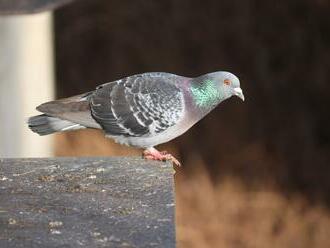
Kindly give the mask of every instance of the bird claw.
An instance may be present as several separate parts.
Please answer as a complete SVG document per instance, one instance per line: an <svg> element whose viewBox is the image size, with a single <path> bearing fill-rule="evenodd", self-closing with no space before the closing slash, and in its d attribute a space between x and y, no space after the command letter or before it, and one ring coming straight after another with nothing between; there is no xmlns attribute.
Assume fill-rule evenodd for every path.
<svg viewBox="0 0 330 248"><path fill-rule="evenodd" d="M181 164L174 156L170 154L166 151L162 151L160 152L153 148L152 150L145 150L143 153L143 157L148 160L168 161L170 161L176 165L177 166L181 166Z"/></svg>
<svg viewBox="0 0 330 248"><path fill-rule="evenodd" d="M181 164L174 156L170 154L166 154L166 160L168 160L175 164L175 165L180 167L181 165Z"/></svg>

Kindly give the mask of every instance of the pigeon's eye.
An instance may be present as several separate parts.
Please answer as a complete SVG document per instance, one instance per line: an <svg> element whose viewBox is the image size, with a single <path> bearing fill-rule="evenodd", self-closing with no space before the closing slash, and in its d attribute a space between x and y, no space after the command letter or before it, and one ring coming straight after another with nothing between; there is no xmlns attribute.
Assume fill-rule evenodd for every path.
<svg viewBox="0 0 330 248"><path fill-rule="evenodd" d="M225 79L224 82L225 85L230 85L231 83L232 82L228 79Z"/></svg>

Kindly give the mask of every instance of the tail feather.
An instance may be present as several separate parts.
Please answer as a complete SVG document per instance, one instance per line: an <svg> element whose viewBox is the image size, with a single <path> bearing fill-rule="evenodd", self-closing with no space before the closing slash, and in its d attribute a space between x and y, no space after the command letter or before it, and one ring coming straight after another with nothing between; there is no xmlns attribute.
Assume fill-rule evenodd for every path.
<svg viewBox="0 0 330 248"><path fill-rule="evenodd" d="M57 132L67 131L80 129L85 128L85 127L79 124L58 118L46 115L47 114L44 114L35 116L29 118L27 122L29 127L33 132L37 133L42 136L45 135L51 134Z"/></svg>

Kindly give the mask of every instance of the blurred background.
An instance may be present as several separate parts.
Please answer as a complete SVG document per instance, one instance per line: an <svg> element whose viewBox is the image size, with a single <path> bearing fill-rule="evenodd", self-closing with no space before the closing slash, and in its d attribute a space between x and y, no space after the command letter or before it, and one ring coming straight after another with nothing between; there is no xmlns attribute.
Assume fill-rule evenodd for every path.
<svg viewBox="0 0 330 248"><path fill-rule="evenodd" d="M0 21L0 93L1 109L0 156L93 156L140 155L140 150L124 147L104 138L100 131L87 130L58 134L51 137L39 137L29 132L24 123L29 114L35 114L34 107L46 99L65 97L92 90L100 84L138 73L154 71L164 71L186 76L194 76L218 70L227 70L239 76L246 100L243 104L238 98L232 98L223 103L184 135L171 142L160 147L175 154L183 164L183 168L176 168L177 236L178 246L182 248L229 247L330 247L330 119L329 115L330 67L330 2L322 0L259 1L219 0L199 1L195 0L137 1L79 0L49 13L25 16L1 16ZM21 25L31 22L31 18L45 18L39 22L47 28L29 26L27 33L15 32L13 27L25 29ZM19 25L16 18L28 18ZM16 74L20 68L25 68L24 74ZM30 52L24 57L24 48ZM26 69L38 65L35 69Z"/></svg>

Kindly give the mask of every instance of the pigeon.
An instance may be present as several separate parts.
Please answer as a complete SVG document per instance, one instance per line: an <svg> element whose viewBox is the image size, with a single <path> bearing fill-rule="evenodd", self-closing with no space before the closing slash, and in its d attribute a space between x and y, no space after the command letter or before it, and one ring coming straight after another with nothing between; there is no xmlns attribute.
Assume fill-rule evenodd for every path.
<svg viewBox="0 0 330 248"><path fill-rule="evenodd" d="M244 97L238 77L227 71L218 71L191 78L164 72L154 72L138 74L100 85L93 91L71 97L48 102L39 105L36 109L42 113L41 115L33 116L28 119L28 126L32 131L41 135L46 135L58 132L70 131L87 128L102 129L107 137L114 139L117 143L142 148L144 158L154 160L171 160L175 165L180 165L179 161L173 156L165 151L161 152L153 147L169 141L183 134L205 116L221 102L233 96L237 96L244 101Z"/></svg>

